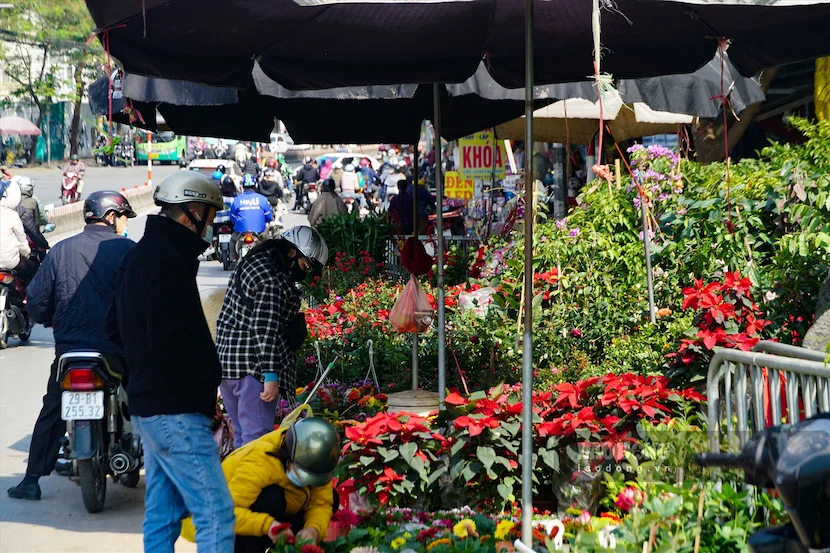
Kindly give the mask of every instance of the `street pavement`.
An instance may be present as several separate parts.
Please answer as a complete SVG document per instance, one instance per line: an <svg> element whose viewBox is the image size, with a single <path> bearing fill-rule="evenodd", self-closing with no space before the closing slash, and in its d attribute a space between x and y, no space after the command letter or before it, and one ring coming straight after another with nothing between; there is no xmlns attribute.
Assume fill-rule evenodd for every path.
<svg viewBox="0 0 830 553"><path fill-rule="evenodd" d="M89 164L89 160L85 160L87 168L84 180L83 196L85 197L92 192L103 190L114 190L119 191L123 188L130 188L143 185L147 179L147 165L131 167L98 167ZM63 165L55 165L51 167L36 167L21 169L14 169L11 174L31 177L35 183L35 193L44 205L49 204L60 205L60 196L61 176ZM153 165L153 183L158 183L166 176L179 169L174 166L167 166Z"/></svg>
<svg viewBox="0 0 830 553"><path fill-rule="evenodd" d="M38 325L34 330L30 341L25 346L12 339L7 350L0 351L0 553L52 552L130 553L143 551L142 536L144 476L134 490L108 480L106 505L102 513L91 515L84 508L79 487L64 477L54 474L41 480L42 500L32 502L9 499L4 490L19 483L25 471L32 430L39 411L54 353L53 332ZM134 169L114 168L91 168L87 173L90 184L118 189L129 184L129 176ZM198 277L199 290L214 287L226 287L229 275L218 262L202 261ZM129 237L137 242L143 234L146 212L130 222ZM283 218L286 228L308 222L304 215L289 213ZM196 552L195 545L180 539L176 547L176 552Z"/></svg>

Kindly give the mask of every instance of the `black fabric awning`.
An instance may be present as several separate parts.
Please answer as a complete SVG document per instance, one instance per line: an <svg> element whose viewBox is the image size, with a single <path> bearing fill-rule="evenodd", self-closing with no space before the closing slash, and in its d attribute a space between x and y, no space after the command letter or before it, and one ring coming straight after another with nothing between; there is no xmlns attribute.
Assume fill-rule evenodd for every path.
<svg viewBox="0 0 830 553"><path fill-rule="evenodd" d="M87 0L88 8L112 52L130 73L246 89L253 84L254 59L268 76L290 90L401 83L461 83L474 74L481 61L499 85L515 89L524 83L524 0L396 0L392 2L323 0ZM618 0L602 10L603 69L620 79L693 72L713 58L719 36L731 39L730 58L745 76L769 66L830 53L830 2L823 0L703 0L683 2L672 0ZM537 84L580 81L593 72L590 0L538 0L535 5L535 72Z"/></svg>

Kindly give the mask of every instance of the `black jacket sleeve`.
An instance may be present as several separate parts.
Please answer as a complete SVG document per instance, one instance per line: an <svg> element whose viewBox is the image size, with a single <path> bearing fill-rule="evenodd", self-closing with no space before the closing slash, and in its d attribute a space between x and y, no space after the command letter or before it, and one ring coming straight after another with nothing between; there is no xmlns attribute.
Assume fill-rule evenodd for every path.
<svg viewBox="0 0 830 553"><path fill-rule="evenodd" d="M57 271L57 267L60 263L60 259L56 259L58 252L54 251L45 257L44 261L27 288L27 309L30 316L35 323L51 326L55 310L55 283Z"/></svg>
<svg viewBox="0 0 830 553"><path fill-rule="evenodd" d="M50 245L41 232L36 220L34 211L18 206L17 210L23 224L24 228L26 234L39 249L49 249Z"/></svg>

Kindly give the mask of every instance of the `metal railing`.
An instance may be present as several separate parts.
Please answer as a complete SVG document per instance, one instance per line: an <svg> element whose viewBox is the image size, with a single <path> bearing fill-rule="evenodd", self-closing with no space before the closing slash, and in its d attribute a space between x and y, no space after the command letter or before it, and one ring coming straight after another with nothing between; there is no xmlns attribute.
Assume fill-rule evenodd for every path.
<svg viewBox="0 0 830 553"><path fill-rule="evenodd" d="M830 413L830 365L825 365L825 353L773 342L760 342L749 352L730 349L718 349L710 363L707 378L707 394L710 447L713 452L722 451L722 431L726 427L727 448L733 450L744 445L752 433L761 431L767 426L781 424L784 418L789 422L811 417L818 413Z"/></svg>

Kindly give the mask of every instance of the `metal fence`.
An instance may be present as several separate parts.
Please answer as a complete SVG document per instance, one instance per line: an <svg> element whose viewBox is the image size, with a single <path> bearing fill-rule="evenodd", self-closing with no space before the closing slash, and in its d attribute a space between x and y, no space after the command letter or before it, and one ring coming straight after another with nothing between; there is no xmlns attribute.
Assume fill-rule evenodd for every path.
<svg viewBox="0 0 830 553"><path fill-rule="evenodd" d="M726 436L725 450L738 451L752 434L785 421L790 423L822 413L830 413L830 366L825 365L825 353L763 340L749 352L729 349L718 350L710 363L707 378L707 391L710 449L714 452L724 451L723 437Z"/></svg>

